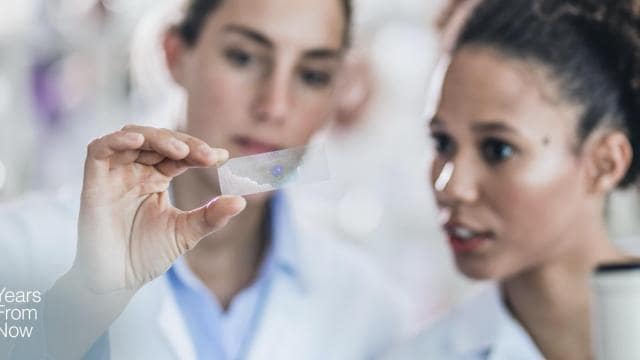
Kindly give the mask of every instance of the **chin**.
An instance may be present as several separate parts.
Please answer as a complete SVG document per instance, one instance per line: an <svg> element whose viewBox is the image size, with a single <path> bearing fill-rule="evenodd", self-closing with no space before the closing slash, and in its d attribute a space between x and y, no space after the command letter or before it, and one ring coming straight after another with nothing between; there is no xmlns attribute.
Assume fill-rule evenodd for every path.
<svg viewBox="0 0 640 360"><path fill-rule="evenodd" d="M489 261L475 260L465 260L456 258L456 265L459 271L466 277L470 279L479 281L492 280L500 280L501 278L499 272L494 268Z"/></svg>

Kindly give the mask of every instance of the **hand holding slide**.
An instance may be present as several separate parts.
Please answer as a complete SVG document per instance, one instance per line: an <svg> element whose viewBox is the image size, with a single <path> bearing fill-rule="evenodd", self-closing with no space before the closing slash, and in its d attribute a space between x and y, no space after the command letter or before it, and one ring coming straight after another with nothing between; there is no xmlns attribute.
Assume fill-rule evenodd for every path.
<svg viewBox="0 0 640 360"><path fill-rule="evenodd" d="M245 200L236 196L225 196L217 198L201 208L187 212L176 209L170 204L167 190L172 179L190 168L214 166L228 160L228 151L211 148L201 140L184 134L163 129L135 126L127 126L122 130L95 140L88 147L80 212L78 249L74 270L85 278L85 282L93 291L100 293L126 289L135 290L163 273L178 257L194 247L202 238L222 227L245 207Z"/></svg>

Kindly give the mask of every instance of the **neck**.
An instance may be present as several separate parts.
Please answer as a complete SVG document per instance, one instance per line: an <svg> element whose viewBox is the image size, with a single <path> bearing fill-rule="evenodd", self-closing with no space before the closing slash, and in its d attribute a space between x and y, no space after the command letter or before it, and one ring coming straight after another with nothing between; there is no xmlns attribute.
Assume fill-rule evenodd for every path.
<svg viewBox="0 0 640 360"><path fill-rule="evenodd" d="M604 223L593 226L585 226L578 230L574 229L568 234L564 234L562 241L567 241L567 236L575 237L569 242L578 245L564 251L559 255L540 266L517 275L502 282L502 287L505 300L512 313L531 336L544 356L549 359L591 359L590 314L591 291L589 284L589 276L599 262L619 260L623 255L609 242Z"/></svg>
<svg viewBox="0 0 640 360"><path fill-rule="evenodd" d="M185 259L191 270L215 295L223 308L227 309L233 298L242 290L250 285L255 279L260 267L265 249L270 237L268 226L267 196L262 195L248 197L246 209L221 230L205 238L191 251L185 255ZM189 210L201 206L212 198L219 195L217 184L209 180L198 168L187 172L174 180L173 186L175 202L177 207L183 210Z"/></svg>

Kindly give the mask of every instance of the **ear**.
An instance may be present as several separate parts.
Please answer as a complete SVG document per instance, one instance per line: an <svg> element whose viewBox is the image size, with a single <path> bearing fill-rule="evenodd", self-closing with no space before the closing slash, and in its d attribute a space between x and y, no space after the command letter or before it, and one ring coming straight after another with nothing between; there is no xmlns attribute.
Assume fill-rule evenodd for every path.
<svg viewBox="0 0 640 360"><path fill-rule="evenodd" d="M163 46L167 68L173 79L178 85L184 86L185 77L183 67L184 59L187 47L183 40L175 29L171 28L164 33Z"/></svg>
<svg viewBox="0 0 640 360"><path fill-rule="evenodd" d="M345 57L343 67L340 72L340 76L336 90L336 98L335 115L336 123L342 127L347 128L352 126L360 120L362 120L361 116L370 99L372 90L372 78L370 70L365 58L361 53L352 50Z"/></svg>
<svg viewBox="0 0 640 360"><path fill-rule="evenodd" d="M606 193L614 190L626 174L631 164L633 154L633 150L627 135L620 131L609 131L597 137L589 150L590 162L589 167L589 178L592 191L595 192Z"/></svg>

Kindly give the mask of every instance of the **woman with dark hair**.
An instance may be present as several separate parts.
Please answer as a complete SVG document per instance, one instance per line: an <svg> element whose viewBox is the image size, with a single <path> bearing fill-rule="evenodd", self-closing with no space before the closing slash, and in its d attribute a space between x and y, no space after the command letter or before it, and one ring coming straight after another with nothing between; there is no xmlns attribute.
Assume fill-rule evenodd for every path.
<svg viewBox="0 0 640 360"><path fill-rule="evenodd" d="M497 286L476 300L461 306L390 359L591 359L591 298L589 276L599 263L630 260L631 256L618 249L609 239L603 214L608 193L637 183L640 166L640 3L636 0L612 1L580 0L485 0L473 11L457 41L445 76L438 108L429 126L438 152L432 167L433 187L458 269L469 278L495 281Z"/></svg>
<svg viewBox="0 0 640 360"><path fill-rule="evenodd" d="M131 125L93 141L88 148L82 194L77 252L73 266L44 297L48 352L59 358L74 358L85 352L108 327L108 333L93 347L92 354L109 353L115 359L315 359L351 359L368 357L390 345L398 333L401 310L390 287L358 251L334 240L297 238L285 197L280 193L262 193L246 197L221 196L215 167L228 159L306 145L315 131L328 124L336 95L336 82L348 44L352 10L350 0L316 1L188 0L182 20L167 31L163 44L170 73L187 94L187 111L182 132Z"/></svg>

